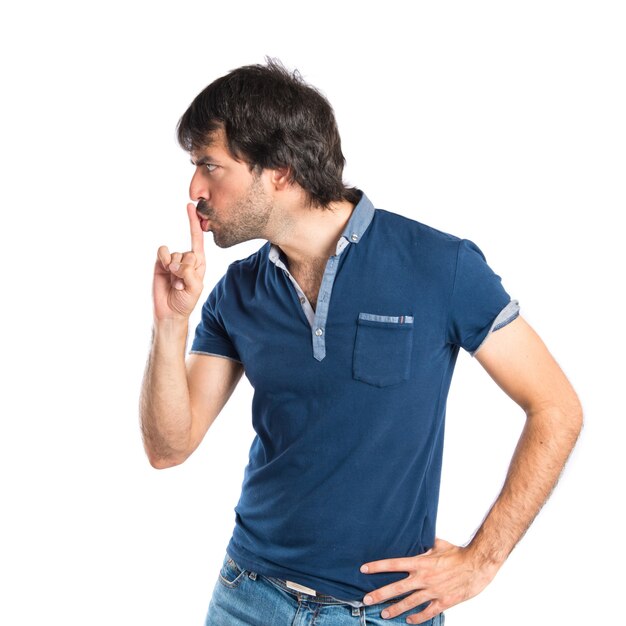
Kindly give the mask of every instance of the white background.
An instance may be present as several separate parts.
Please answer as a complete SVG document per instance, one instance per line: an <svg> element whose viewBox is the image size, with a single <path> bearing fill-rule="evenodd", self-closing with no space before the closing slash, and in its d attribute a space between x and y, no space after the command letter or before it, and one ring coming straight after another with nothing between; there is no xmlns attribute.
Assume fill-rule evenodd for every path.
<svg viewBox="0 0 626 626"><path fill-rule="evenodd" d="M572 381L585 407L586 428L555 493L491 585L479 597L447 611L448 625L499 625L615 623L622 588L624 451L624 289L621 220L625 207L626 123L624 11L622 2L530 1L379 3L205 2L23 2L3 11L0 27L2 69L0 250L3 264L2 315L0 622L9 625L201 625L229 537L252 434L250 422L251 387L245 377L197 452L182 466L161 472L150 468L140 441L137 403L151 331L151 272L158 245L188 249L186 202L192 167L174 140L175 123L196 94L213 79L238 66L277 56L325 93L335 108L348 162L345 180L364 189L375 204L476 242ZM466 543L497 494L523 420L522 411L501 392L474 359L462 353L450 392L438 535L456 543ZM231 261L246 256L265 243L259 239L222 251L207 236L209 267L203 300Z"/></svg>

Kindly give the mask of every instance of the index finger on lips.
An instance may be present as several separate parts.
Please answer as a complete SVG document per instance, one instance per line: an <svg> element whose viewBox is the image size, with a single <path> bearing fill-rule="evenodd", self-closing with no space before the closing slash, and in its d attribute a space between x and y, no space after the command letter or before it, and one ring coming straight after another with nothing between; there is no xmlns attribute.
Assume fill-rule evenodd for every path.
<svg viewBox="0 0 626 626"><path fill-rule="evenodd" d="M198 256L204 256L204 247L203 230L202 232L200 221L196 213L196 206L192 203L187 203L187 210L190 224L191 240L191 250Z"/></svg>

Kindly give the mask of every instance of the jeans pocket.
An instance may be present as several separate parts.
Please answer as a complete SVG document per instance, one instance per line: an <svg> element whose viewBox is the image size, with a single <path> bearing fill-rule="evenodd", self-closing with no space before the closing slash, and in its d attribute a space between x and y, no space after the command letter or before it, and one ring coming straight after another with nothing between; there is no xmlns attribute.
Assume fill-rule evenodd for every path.
<svg viewBox="0 0 626 626"><path fill-rule="evenodd" d="M380 387L384 387L405 381L409 379L413 342L413 323L414 319L412 315L386 316L361 312L357 321L357 327L353 357L353 378Z"/></svg>
<svg viewBox="0 0 626 626"><path fill-rule="evenodd" d="M230 558L226 553L221 569L220 568L218 579L223 585L229 588L234 588L238 586L242 580L245 573L245 570L239 567L232 558Z"/></svg>

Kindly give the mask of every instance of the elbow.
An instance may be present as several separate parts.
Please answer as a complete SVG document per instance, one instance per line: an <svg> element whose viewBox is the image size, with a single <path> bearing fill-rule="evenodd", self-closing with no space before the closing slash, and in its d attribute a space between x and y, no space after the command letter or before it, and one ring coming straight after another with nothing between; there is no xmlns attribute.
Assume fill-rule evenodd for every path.
<svg viewBox="0 0 626 626"><path fill-rule="evenodd" d="M571 417L571 423L574 431L577 440L583 428L584 424L584 417L582 405L578 401L576 405L572 410Z"/></svg>
<svg viewBox="0 0 626 626"><path fill-rule="evenodd" d="M161 470L173 467L179 465L183 463L187 457L175 456L163 456L147 455L151 466L155 469Z"/></svg>
<svg viewBox="0 0 626 626"><path fill-rule="evenodd" d="M179 449L175 448L162 437L142 426L142 430L143 448L150 464L155 469L166 469L183 463L191 453L191 449L187 450L181 446Z"/></svg>
<svg viewBox="0 0 626 626"><path fill-rule="evenodd" d="M155 469L161 470L166 469L178 465L183 461L177 461L167 457L153 457L149 456L149 461L151 466Z"/></svg>
<svg viewBox="0 0 626 626"><path fill-rule="evenodd" d="M566 404L565 403L564 413L566 417L566 423L574 439L574 443L578 438L584 425L584 418L583 407L577 394L572 389L571 396Z"/></svg>
<svg viewBox="0 0 626 626"><path fill-rule="evenodd" d="M581 405L578 403L569 407L567 412L566 431L566 440L569 446L570 454L576 445L579 439L584 423L583 410Z"/></svg>
<svg viewBox="0 0 626 626"><path fill-rule="evenodd" d="M562 434L564 445L568 446L570 453L578 442L584 423L582 407L579 405L571 405L564 409L561 424Z"/></svg>
<svg viewBox="0 0 626 626"><path fill-rule="evenodd" d="M154 469L160 470L170 468L181 464L188 458L189 454L170 451L158 451L145 446L145 450L150 464Z"/></svg>
<svg viewBox="0 0 626 626"><path fill-rule="evenodd" d="M559 416L560 427L565 444L569 446L570 451L574 448L580 436L583 426L584 421L582 408L580 404L576 402L563 408Z"/></svg>
<svg viewBox="0 0 626 626"><path fill-rule="evenodd" d="M530 418L533 423L557 436L570 446L570 450L576 443L584 425L584 417L582 405L576 395L574 395L566 401L537 407L532 410L527 412L527 418Z"/></svg>

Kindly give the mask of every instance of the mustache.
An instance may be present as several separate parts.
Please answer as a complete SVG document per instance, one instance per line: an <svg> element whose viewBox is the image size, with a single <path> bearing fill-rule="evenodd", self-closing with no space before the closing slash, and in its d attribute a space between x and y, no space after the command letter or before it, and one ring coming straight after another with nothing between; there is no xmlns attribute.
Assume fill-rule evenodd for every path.
<svg viewBox="0 0 626 626"><path fill-rule="evenodd" d="M210 217L211 211L211 210L208 206L206 201L204 199L200 199L197 204L196 207L197 211L201 214L206 217Z"/></svg>

